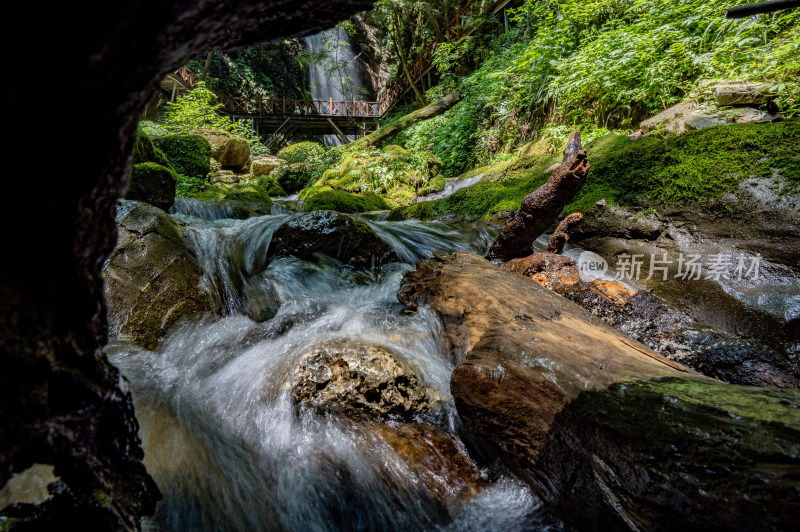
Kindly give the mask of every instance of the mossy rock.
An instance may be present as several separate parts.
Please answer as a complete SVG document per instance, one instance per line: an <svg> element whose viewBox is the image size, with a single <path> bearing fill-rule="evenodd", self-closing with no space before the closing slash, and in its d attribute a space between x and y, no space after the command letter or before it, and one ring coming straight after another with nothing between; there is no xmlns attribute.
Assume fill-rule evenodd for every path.
<svg viewBox="0 0 800 532"><path fill-rule="evenodd" d="M380 195L373 194L357 194L336 190L323 190L307 195L303 203L303 207L306 212L325 210L334 211L342 213L358 213L372 211L385 210L389 209L389 206Z"/></svg>
<svg viewBox="0 0 800 532"><path fill-rule="evenodd" d="M169 160L173 168L179 173L190 177L203 178L210 172L211 146L204 137L193 135L176 135L160 138L159 145Z"/></svg>
<svg viewBox="0 0 800 532"><path fill-rule="evenodd" d="M169 210L175 199L177 176L172 169L153 162L137 163L133 169L130 186L126 195L126 199L148 203L165 211Z"/></svg>
<svg viewBox="0 0 800 532"><path fill-rule="evenodd" d="M263 189L254 185L243 185L237 184L232 187L232 191L228 193L224 196L224 199L240 201L245 201L255 203L264 207L268 212L272 204L272 200L267 192Z"/></svg>
<svg viewBox="0 0 800 532"><path fill-rule="evenodd" d="M277 156L285 160L288 164L292 164L304 162L309 159L323 156L325 153L325 147L318 143L310 141L304 141L293 144L282 149L278 152Z"/></svg>
<svg viewBox="0 0 800 532"><path fill-rule="evenodd" d="M420 189L418 193L419 196L424 196L435 193L440 192L445 188L447 182L445 178L442 174L438 174L438 175L429 181L428 185Z"/></svg>
<svg viewBox="0 0 800 532"><path fill-rule="evenodd" d="M287 192L291 193L299 191L308 186L314 177L314 166L309 162L299 162L275 169L270 173L269 177L276 179L280 186Z"/></svg>
<svg viewBox="0 0 800 532"><path fill-rule="evenodd" d="M406 156L410 153L402 147L398 145L390 145L392 144L384 146L381 150L381 152L388 154L394 157Z"/></svg>
<svg viewBox="0 0 800 532"><path fill-rule="evenodd" d="M134 165L148 162L155 163L168 168L173 168L164 152L159 148L147 134L142 131L137 131L133 152L133 161Z"/></svg>
<svg viewBox="0 0 800 532"><path fill-rule="evenodd" d="M316 211L303 214L281 225L274 233L266 256L271 260L280 257L291 256L310 261L317 260L320 255L332 258L342 263L359 269L375 267L398 260L392 248L378 236L376 232L364 222L346 214L329 211Z"/></svg>
<svg viewBox="0 0 800 532"><path fill-rule="evenodd" d="M800 393L796 390L737 386L707 380L672 378L616 384L607 389L584 392L563 410L550 429L551 435L536 461L537 478L548 479L543 490L545 500L560 509L570 527L577 530L628 530L632 523L642 530L790 530L800 518L797 472L800 468ZM608 496L610 485L614 497Z"/></svg>
<svg viewBox="0 0 800 532"><path fill-rule="evenodd" d="M271 197L282 197L288 195L276 178L269 176L261 176L256 180L256 185L261 188Z"/></svg>

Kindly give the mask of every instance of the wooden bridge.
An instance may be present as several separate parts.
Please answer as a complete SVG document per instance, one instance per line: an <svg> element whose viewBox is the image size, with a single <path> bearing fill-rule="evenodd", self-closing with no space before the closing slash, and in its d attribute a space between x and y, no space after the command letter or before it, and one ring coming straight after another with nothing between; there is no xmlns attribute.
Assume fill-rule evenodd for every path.
<svg viewBox="0 0 800 532"><path fill-rule="evenodd" d="M347 136L363 136L378 127L378 120L386 115L396 103L408 96L411 86L404 73L391 85L381 92L376 101L344 100L323 100L275 99L258 97L245 97L219 94L219 100L223 107L219 110L234 119L244 119L252 121L255 129L270 149L276 149L284 144L294 135L337 135L343 143L347 143ZM424 91L433 86L432 75L435 54L442 41L450 43L456 42L472 33L474 27L466 25L471 17L481 14L482 2L473 0L463 6L428 47L424 49L408 68L414 84ZM497 0L484 7L483 13L496 14L502 11L506 31L508 28L508 20L505 10L508 6L520 4L522 0ZM186 87L192 88L201 78L185 66L169 75L183 82Z"/></svg>

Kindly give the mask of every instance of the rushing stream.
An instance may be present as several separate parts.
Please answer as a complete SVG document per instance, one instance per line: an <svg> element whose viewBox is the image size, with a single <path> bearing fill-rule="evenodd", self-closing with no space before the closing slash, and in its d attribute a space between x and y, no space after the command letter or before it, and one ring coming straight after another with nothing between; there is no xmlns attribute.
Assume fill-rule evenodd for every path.
<svg viewBox="0 0 800 532"><path fill-rule="evenodd" d="M186 236L204 268L206 286L222 313L179 325L151 352L129 344L111 342L108 354L131 383L147 466L164 495L154 518L144 524L148 530L489 530L503 531L559 529L524 483L493 466L481 468L478 482L446 484L445 493L432 491L426 480L432 473L401 459L374 423L295 406L290 389L299 357L308 346L331 340L354 339L387 346L418 369L418 378L441 397L433 409L414 420L438 427L451 436L462 453L461 428L449 390L450 375L458 363L444 348L439 322L432 312L422 307L418 313L405 313L395 297L402 277L420 257L431 256L431 250L486 252L493 235L488 229L471 226L449 226L440 222L403 222L367 221L403 260L370 272L356 272L332 263L312 263L285 257L265 264L265 256L273 231L296 214L276 209L281 213L242 220L227 219L209 220L185 214L173 215L187 224ZM281 304L274 318L259 322L248 317L277 297Z"/></svg>

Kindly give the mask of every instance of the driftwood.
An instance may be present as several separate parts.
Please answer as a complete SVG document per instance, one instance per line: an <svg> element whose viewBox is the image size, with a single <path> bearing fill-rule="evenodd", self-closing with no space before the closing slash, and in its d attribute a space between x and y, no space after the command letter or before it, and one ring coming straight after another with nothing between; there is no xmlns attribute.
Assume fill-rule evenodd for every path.
<svg viewBox="0 0 800 532"><path fill-rule="evenodd" d="M460 101L461 97L458 93L453 92L447 96L423 108L413 112L366 136L351 143L349 146L356 147L367 147L372 146L419 122L439 115L448 110Z"/></svg>
<svg viewBox="0 0 800 532"><path fill-rule="evenodd" d="M800 1L796 0L769 0L767 1L742 5L733 7L728 9L726 15L727 19L733 19L746 18L758 14L763 14L785 9L800 7Z"/></svg>
<svg viewBox="0 0 800 532"><path fill-rule="evenodd" d="M550 238L547 249L548 252L555 253L561 253L570 236L571 231L583 220L583 215L580 213L573 213L564 218Z"/></svg>
<svg viewBox="0 0 800 532"><path fill-rule="evenodd" d="M506 223L491 247L487 259L506 261L511 259L530 255L533 241L552 224L563 209L575 196L586 181L589 167L586 150L582 148L580 134L577 130L570 135L563 161L546 183L524 198L518 211Z"/></svg>

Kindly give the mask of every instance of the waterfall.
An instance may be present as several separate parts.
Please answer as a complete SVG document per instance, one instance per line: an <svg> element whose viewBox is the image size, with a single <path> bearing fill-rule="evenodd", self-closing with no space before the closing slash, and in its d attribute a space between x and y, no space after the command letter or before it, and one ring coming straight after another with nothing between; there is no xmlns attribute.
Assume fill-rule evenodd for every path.
<svg viewBox="0 0 800 532"><path fill-rule="evenodd" d="M305 38L305 43L309 52L315 55L324 53L325 60L309 63L309 77L311 85L311 95L313 100L317 100L339 102L363 99L363 74L362 67L353 50L353 41L347 32L341 28L333 28ZM331 146L340 145L342 141L335 135L326 135L324 139L326 145ZM348 136L348 140L354 140L354 136Z"/></svg>

